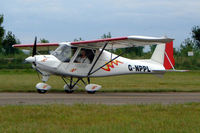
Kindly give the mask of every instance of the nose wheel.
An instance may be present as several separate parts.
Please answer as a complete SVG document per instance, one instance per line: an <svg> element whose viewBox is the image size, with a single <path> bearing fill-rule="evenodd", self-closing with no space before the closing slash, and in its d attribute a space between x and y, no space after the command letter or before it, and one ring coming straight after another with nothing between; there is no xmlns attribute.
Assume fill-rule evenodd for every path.
<svg viewBox="0 0 200 133"><path fill-rule="evenodd" d="M37 90L37 92L42 94L46 93L50 88L51 90L51 86L45 83L46 82L48 81L50 74L49 76L46 72L39 70L41 69L36 68L36 64L35 67L33 64L33 68L34 66L36 71L37 71L38 77L40 80L40 75L39 74L43 75L42 76L42 81L44 81L35 85L37 86L35 86Z"/></svg>
<svg viewBox="0 0 200 133"><path fill-rule="evenodd" d="M50 88L51 90L51 86L45 83L38 83L37 85L36 83L37 92L40 93L44 93L42 94L46 93Z"/></svg>

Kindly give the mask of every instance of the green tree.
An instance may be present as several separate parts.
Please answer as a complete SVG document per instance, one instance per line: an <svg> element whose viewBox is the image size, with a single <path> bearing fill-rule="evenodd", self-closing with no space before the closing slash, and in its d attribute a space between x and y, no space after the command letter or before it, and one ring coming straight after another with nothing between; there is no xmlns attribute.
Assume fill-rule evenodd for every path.
<svg viewBox="0 0 200 133"><path fill-rule="evenodd" d="M180 52L180 55L185 56L187 56L188 51L193 51L195 55L199 55L200 51L199 52L200 48L200 27L198 26L194 26L192 29L192 34L191 38L188 38L184 40L181 44L179 52Z"/></svg>
<svg viewBox="0 0 200 133"><path fill-rule="evenodd" d="M40 43L49 43L49 41L44 38L41 38L40 41Z"/></svg>
<svg viewBox="0 0 200 133"><path fill-rule="evenodd" d="M135 47L125 48L125 51L128 55L128 57L133 58L135 56L142 56L143 55L143 51L144 47L142 46L138 46L140 47Z"/></svg>
<svg viewBox="0 0 200 133"><path fill-rule="evenodd" d="M157 45L150 45L150 52L153 53Z"/></svg>
<svg viewBox="0 0 200 133"><path fill-rule="evenodd" d="M188 51L194 51L195 49L195 45L193 41L189 38L187 38L187 40L186 38L182 44L181 43L180 50L180 54L183 56L187 56Z"/></svg>
<svg viewBox="0 0 200 133"><path fill-rule="evenodd" d="M123 52L125 57L132 58L136 56L142 56L143 55L143 51L144 47L140 46L141 47L135 47L125 48L121 48L117 49L114 51L110 50L110 51L116 53L114 54L119 54ZM111 32L106 33L108 34L103 34L101 37L102 39L107 38L111 38L112 37Z"/></svg>
<svg viewBox="0 0 200 133"><path fill-rule="evenodd" d="M2 52L2 43L5 31L2 25L4 19L3 15L0 15L0 52Z"/></svg>
<svg viewBox="0 0 200 133"><path fill-rule="evenodd" d="M111 32L108 32L108 34L103 34L101 37L102 39L107 38L111 38L112 37Z"/></svg>
<svg viewBox="0 0 200 133"><path fill-rule="evenodd" d="M80 36L77 40L77 38L74 39L74 42L83 41L84 41Z"/></svg>
<svg viewBox="0 0 200 133"><path fill-rule="evenodd" d="M198 26L194 26L192 29L192 37L194 41L195 45L199 50L200 48L200 27Z"/></svg>
<svg viewBox="0 0 200 133"><path fill-rule="evenodd" d="M20 43L19 39L16 38L14 34L10 31L8 31L7 34L4 39L2 43L4 51L4 54L7 55L12 54L19 53L19 50L15 48L12 47L13 44L19 44Z"/></svg>

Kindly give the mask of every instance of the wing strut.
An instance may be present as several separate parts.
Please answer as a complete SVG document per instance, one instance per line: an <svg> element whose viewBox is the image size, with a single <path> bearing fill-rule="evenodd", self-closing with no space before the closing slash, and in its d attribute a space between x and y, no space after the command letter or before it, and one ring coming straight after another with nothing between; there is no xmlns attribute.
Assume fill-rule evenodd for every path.
<svg viewBox="0 0 200 133"><path fill-rule="evenodd" d="M98 68L89 74L91 75L105 66L119 57L125 53L126 52L123 52L117 56L105 64Z"/></svg>
<svg viewBox="0 0 200 133"><path fill-rule="evenodd" d="M99 59L106 47L108 43L107 41L104 46L98 56L91 68L89 72L88 73L87 77L89 77L91 74L91 72Z"/></svg>

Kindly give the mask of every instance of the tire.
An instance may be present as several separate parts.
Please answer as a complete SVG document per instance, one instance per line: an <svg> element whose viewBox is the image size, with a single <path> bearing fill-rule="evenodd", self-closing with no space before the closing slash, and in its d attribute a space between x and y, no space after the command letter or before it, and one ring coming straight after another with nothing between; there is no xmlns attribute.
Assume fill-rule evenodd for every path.
<svg viewBox="0 0 200 133"><path fill-rule="evenodd" d="M37 89L37 92L41 94L43 94L47 92L47 90Z"/></svg>
<svg viewBox="0 0 200 133"><path fill-rule="evenodd" d="M73 90L63 90L67 93L73 93L75 91Z"/></svg>
<svg viewBox="0 0 200 133"><path fill-rule="evenodd" d="M88 94L95 94L96 91L87 91Z"/></svg>

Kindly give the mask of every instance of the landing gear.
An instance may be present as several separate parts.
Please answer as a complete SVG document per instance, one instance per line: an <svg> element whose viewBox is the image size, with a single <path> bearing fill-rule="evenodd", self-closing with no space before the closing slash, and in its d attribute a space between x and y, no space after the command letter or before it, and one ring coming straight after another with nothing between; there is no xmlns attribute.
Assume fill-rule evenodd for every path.
<svg viewBox="0 0 200 133"><path fill-rule="evenodd" d="M35 68L38 73L38 77L40 80L39 72L42 76L42 79L43 83L40 83L36 84L36 88L38 93L44 94L45 93L50 89L51 89L51 86L45 83L46 82L48 81L49 77L49 75L47 73L43 72L40 70L36 68Z"/></svg>
<svg viewBox="0 0 200 133"><path fill-rule="evenodd" d="M73 80L73 77L70 77L70 83L66 83L68 82L64 79L67 79L63 77L62 78L65 83L64 87L64 91L67 93L73 93L74 91L75 90L79 88L77 85L79 81L82 81L86 86L86 84L83 80L82 78L78 78L75 83Z"/></svg>
<svg viewBox="0 0 200 133"><path fill-rule="evenodd" d="M78 89L78 86L74 86L74 88L69 88L69 87L66 83L64 86L64 91L67 93L73 93L74 91L74 90Z"/></svg>
<svg viewBox="0 0 200 133"><path fill-rule="evenodd" d="M93 94L98 90L102 87L101 86L96 84L90 84L90 79L89 77L87 78L88 84L80 77L78 78L77 79L74 83L73 78L74 77L69 77L71 78L67 80L69 80L69 82L68 84L66 80L67 78L62 77L62 78L65 83L64 87L64 91L67 93L73 93L77 88L78 90L78 85L77 85L80 80L85 86L85 90L86 90L88 94Z"/></svg>
<svg viewBox="0 0 200 133"><path fill-rule="evenodd" d="M73 90L63 90L67 93L73 93L75 91Z"/></svg>

